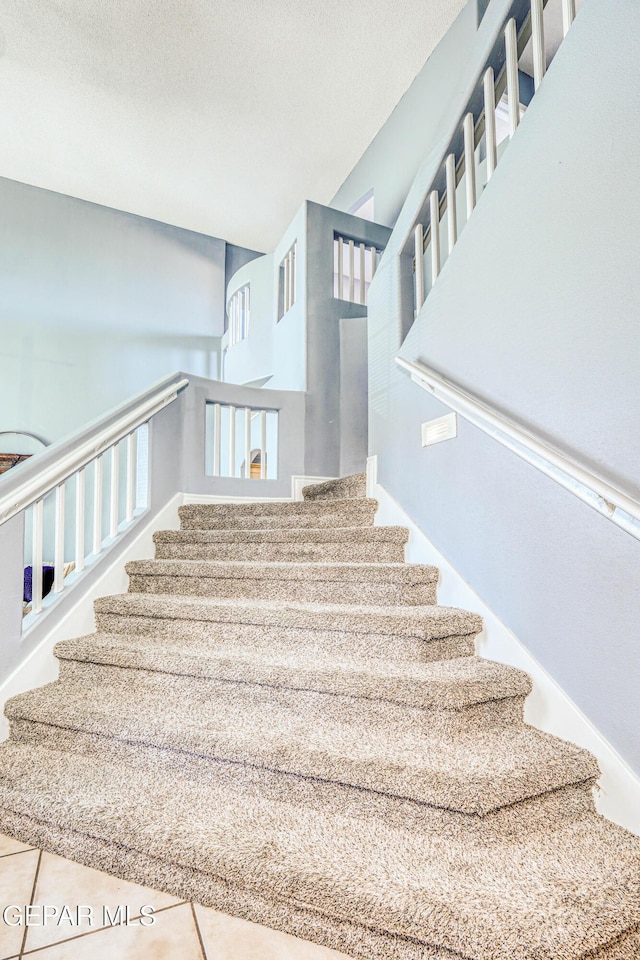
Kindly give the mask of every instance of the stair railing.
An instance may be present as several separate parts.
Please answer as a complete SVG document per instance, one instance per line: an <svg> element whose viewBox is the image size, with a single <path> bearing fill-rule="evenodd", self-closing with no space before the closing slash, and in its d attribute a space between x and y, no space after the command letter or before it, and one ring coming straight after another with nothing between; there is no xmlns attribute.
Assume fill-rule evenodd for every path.
<svg viewBox="0 0 640 960"><path fill-rule="evenodd" d="M578 498L634 537L640 540L640 502L632 495L622 490L588 466L548 443L517 422L463 389L426 364L408 361L396 356L396 363L409 374L413 382L427 391L465 419L562 486Z"/></svg>
<svg viewBox="0 0 640 960"><path fill-rule="evenodd" d="M190 381L174 376L160 382L134 399L94 422L72 438L64 438L3 476L0 482L0 525L25 512L25 528L30 528L30 544L26 545L25 556L31 555L31 598L22 628L27 629L43 611L43 567L50 558L53 571L51 594L55 597L65 589L65 576L71 566L78 575L128 530L147 509L149 484L147 425L157 413L175 400ZM74 497L73 537L75 541L74 562L67 562L65 555L65 509L68 484ZM53 508L53 556L45 559L45 503ZM90 545L87 544L86 480L89 475L93 498L90 507ZM105 464L108 468L108 502L104 495L104 478Z"/></svg>
<svg viewBox="0 0 640 960"><path fill-rule="evenodd" d="M405 253L413 253L414 318L418 314L441 271L445 259L452 253L461 231L473 214L481 188L478 175L478 154L483 138L486 157L486 183L495 172L500 155L496 125L496 106L505 95L508 108L509 127L507 143L513 138L521 120L520 89L518 66L520 59L530 40L532 44L534 95L547 71L543 13L548 0L515 0L479 76L478 81L445 151L422 208L415 221ZM575 0L562 0L563 38L567 33L575 17ZM461 199L464 204L464 218L458 209Z"/></svg>

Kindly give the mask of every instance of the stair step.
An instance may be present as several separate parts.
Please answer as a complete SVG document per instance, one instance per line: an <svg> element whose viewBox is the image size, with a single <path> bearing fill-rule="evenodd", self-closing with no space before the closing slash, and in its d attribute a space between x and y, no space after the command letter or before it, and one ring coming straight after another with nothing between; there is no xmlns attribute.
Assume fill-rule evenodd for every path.
<svg viewBox="0 0 640 960"><path fill-rule="evenodd" d="M97 599L94 605L98 630L109 633L152 633L190 642L200 637L216 643L235 641L255 645L256 649L305 649L309 655L325 650L339 656L425 661L450 659L474 654L474 638L482 628L481 617L467 611L438 606L377 606L266 601L232 600L131 593Z"/></svg>
<svg viewBox="0 0 640 960"><path fill-rule="evenodd" d="M413 605L432 604L436 602L438 571L436 567L414 564L295 563L289 562L268 563L239 561L171 560L136 560L126 565L131 592L190 596L228 598L273 599L348 604L359 603Z"/></svg>
<svg viewBox="0 0 640 960"><path fill-rule="evenodd" d="M158 531L154 536L157 559L249 560L258 561L335 562L364 562L375 563L402 562L409 531L398 527L375 527L287 529Z"/></svg>
<svg viewBox="0 0 640 960"><path fill-rule="evenodd" d="M483 717L460 728L438 723L438 714L388 702L332 697L308 691L265 688L259 686L115 668L103 672L96 664L78 674L78 681L62 680L9 699L4 710L10 720L57 727L57 744L73 749L74 730L148 747L173 750L330 782L338 782L467 814L481 815L538 795L596 778L600 772L594 758L583 749L521 724L493 726Z"/></svg>
<svg viewBox="0 0 640 960"><path fill-rule="evenodd" d="M55 646L55 654L60 660L98 664L295 690L304 690L333 695L382 700L425 709L462 711L471 706L527 696L531 689L530 676L515 668L476 657L460 658L450 661L423 663L347 659L341 660L329 655L312 659L296 650L284 652L257 650L252 646L229 643L215 647L205 641L199 645L163 641L156 636L134 637L96 633L88 636L60 642Z"/></svg>
<svg viewBox="0 0 640 960"><path fill-rule="evenodd" d="M243 789L222 765L214 770L218 778L203 784L159 758L127 765L104 756L86 757L9 742L0 746L0 828L23 840L132 880L293 932L302 932L340 950L360 942L359 954L381 958L444 960L448 952L473 960L577 960L591 954L601 960L621 960L635 955L620 950L620 937L633 949L640 907L637 879L640 866L640 844L636 838L594 814L552 824L547 831L524 832L499 842L476 833L473 817L444 839L438 832L401 828L347 816L328 806L321 812L284 800L276 801Z"/></svg>
<svg viewBox="0 0 640 960"><path fill-rule="evenodd" d="M286 528L372 526L378 503L374 500L364 498L350 500L266 502L201 504L187 504L178 509L182 529L264 529L273 527Z"/></svg>
<svg viewBox="0 0 640 960"><path fill-rule="evenodd" d="M306 486L302 490L303 497L306 501L360 498L366 497L366 473L358 474Z"/></svg>

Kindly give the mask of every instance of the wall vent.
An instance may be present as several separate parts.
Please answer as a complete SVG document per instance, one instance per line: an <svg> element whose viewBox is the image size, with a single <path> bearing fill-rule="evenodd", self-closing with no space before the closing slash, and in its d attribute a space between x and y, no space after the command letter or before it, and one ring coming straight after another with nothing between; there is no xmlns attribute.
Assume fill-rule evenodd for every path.
<svg viewBox="0 0 640 960"><path fill-rule="evenodd" d="M422 446L426 446L457 437L457 414L453 412L449 414L426 422L422 424Z"/></svg>

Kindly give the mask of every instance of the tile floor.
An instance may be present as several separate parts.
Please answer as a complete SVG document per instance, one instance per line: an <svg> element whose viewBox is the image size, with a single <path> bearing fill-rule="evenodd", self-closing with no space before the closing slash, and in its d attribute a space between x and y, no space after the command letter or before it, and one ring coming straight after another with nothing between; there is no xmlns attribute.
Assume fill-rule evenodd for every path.
<svg viewBox="0 0 640 960"><path fill-rule="evenodd" d="M34 849L0 834L0 960L17 960L22 957L46 960L349 960L342 954L298 939L135 884L129 883L54 855ZM73 927L69 921L41 923L43 905L60 909L66 904L75 911L77 905L93 908L92 924L82 917L73 916ZM111 925L102 912L105 904L113 916L118 905L129 908L130 925ZM25 905L33 905L30 926L16 924L17 913L4 907L20 905L23 917ZM154 907L155 924L145 926L139 922L140 908L148 904Z"/></svg>

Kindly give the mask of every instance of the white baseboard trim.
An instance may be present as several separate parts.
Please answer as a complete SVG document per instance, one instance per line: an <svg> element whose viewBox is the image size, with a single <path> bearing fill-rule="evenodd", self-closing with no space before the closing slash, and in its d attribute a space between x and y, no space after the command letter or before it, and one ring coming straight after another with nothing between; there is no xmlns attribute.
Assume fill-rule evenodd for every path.
<svg viewBox="0 0 640 960"><path fill-rule="evenodd" d="M128 589L128 580L124 564L133 560L153 558L154 554L153 535L159 529L177 529L179 525L178 508L183 503L183 493L175 495L159 513L145 523L141 521L138 531L123 554L111 562L105 556L103 572L90 590L83 594L31 653L0 686L0 740L5 740L9 732L9 723L4 714L4 705L10 697L53 681L58 677L58 662L53 653L53 647L58 641L92 633L95 629L94 600L99 597L125 593Z"/></svg>
<svg viewBox="0 0 640 960"><path fill-rule="evenodd" d="M312 476L292 475L292 495L291 499L295 501L299 501L303 500L302 490L306 486L325 482L336 479L336 477L320 476Z"/></svg>
<svg viewBox="0 0 640 960"><path fill-rule="evenodd" d="M410 532L405 558L410 562L431 564L439 568L438 600L442 605L459 607L476 612L483 617L484 628L477 641L477 652L484 657L515 666L527 672L533 678L533 691L526 701L525 718L531 725L579 745L595 754L602 772L596 796L597 809L603 815L636 834L640 834L640 780L622 758L549 674L429 540L394 499L377 482L377 459L374 455L367 460L367 495L377 500L379 504L375 525L395 525L407 527Z"/></svg>
<svg viewBox="0 0 640 960"><path fill-rule="evenodd" d="M243 503L266 502L289 502L291 498L286 497L244 496L220 495L198 494L182 494L182 504L203 504L228 503Z"/></svg>

